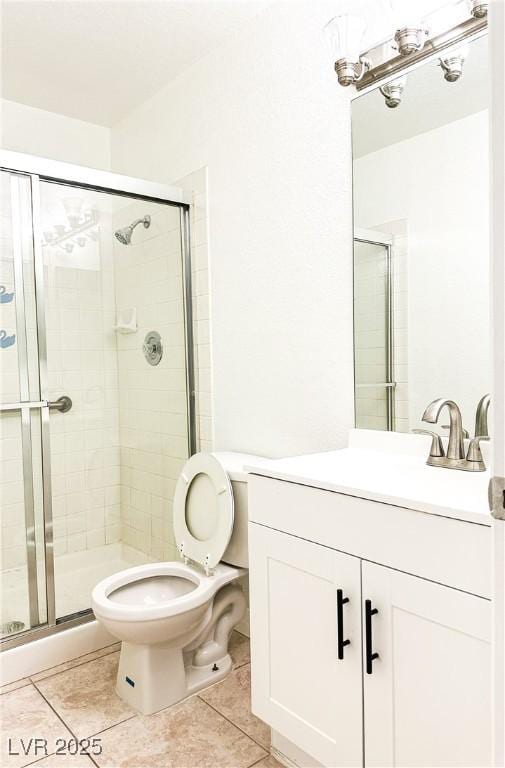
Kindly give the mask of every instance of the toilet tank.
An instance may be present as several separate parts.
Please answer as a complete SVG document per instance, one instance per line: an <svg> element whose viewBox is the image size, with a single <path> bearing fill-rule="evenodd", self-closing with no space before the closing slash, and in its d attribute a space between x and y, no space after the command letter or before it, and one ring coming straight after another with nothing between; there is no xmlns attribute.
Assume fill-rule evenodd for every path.
<svg viewBox="0 0 505 768"><path fill-rule="evenodd" d="M230 452L215 452L214 456L221 464L230 478L234 499L234 523L233 532L226 550L222 558L223 562L238 567L248 568L248 474L243 468L249 464L256 464L263 459L253 455Z"/></svg>

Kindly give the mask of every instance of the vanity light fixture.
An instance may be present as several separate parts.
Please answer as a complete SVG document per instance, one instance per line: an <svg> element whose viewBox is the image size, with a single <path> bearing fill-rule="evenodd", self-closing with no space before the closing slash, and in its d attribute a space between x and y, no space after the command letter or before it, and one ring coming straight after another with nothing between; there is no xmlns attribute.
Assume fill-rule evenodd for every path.
<svg viewBox="0 0 505 768"><path fill-rule="evenodd" d="M451 83L457 81L462 75L466 53L462 46L466 41L486 33L488 3L483 0L453 0L440 7L440 0L388 0L392 13L392 31L391 36L367 50L360 52L366 26L362 18L355 15L343 15L333 18L324 28L334 54L335 69L340 85L347 86L354 84L358 92L396 74L398 80L405 70L415 67L418 63L437 54L446 80ZM381 89L389 107L398 106L401 92L398 86L393 86L396 80L391 81Z"/></svg>
<svg viewBox="0 0 505 768"><path fill-rule="evenodd" d="M330 20L324 29L331 49L334 56L335 68L339 84L346 87L359 81L371 66L369 60L360 55L360 49L366 28L366 23L361 17L350 15L341 15Z"/></svg>
<svg viewBox="0 0 505 768"><path fill-rule="evenodd" d="M78 227L81 222L83 204L83 200L78 197L66 197L62 201L69 224L74 229Z"/></svg>
<svg viewBox="0 0 505 768"><path fill-rule="evenodd" d="M465 46L445 56L440 58L440 65L443 71L445 80L448 82L455 82L460 79L460 78L463 73L463 66L468 54L468 47Z"/></svg>
<svg viewBox="0 0 505 768"><path fill-rule="evenodd" d="M488 13L488 7L489 3L482 0L470 0L470 7L471 13L473 17L478 19L486 17Z"/></svg>
<svg viewBox="0 0 505 768"><path fill-rule="evenodd" d="M380 92L385 98L385 103L388 108L396 108L401 103L407 79L407 76L402 76L381 87L380 88Z"/></svg>

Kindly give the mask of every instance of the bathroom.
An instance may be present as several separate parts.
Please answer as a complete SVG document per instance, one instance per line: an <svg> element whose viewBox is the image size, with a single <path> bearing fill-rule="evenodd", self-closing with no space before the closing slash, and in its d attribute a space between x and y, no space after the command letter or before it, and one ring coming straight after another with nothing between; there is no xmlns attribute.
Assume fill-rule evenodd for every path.
<svg viewBox="0 0 505 768"><path fill-rule="evenodd" d="M9 766L166 767L504 766L505 749L505 367L503 187L505 8L497 0L343 0L2 0L0 339L1 675L2 760Z"/></svg>

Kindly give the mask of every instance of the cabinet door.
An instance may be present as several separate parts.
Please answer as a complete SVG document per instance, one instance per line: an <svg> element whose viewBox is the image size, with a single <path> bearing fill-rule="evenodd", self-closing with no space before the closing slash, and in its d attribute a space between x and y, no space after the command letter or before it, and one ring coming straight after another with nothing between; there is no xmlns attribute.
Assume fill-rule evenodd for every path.
<svg viewBox="0 0 505 768"><path fill-rule="evenodd" d="M369 563L365 561L362 565L363 614L365 766L424 766L428 768L444 766L491 766L491 601ZM371 624L371 642L367 643L367 623ZM379 611L371 617L367 616L370 608ZM378 658L370 662L371 652L378 654Z"/></svg>
<svg viewBox="0 0 505 768"><path fill-rule="evenodd" d="M249 524L252 675L252 708L254 713L282 735L325 766L362 766L362 721L360 559L338 553L328 548L255 524ZM349 640L339 657L339 630L342 640ZM345 601L339 611L338 590ZM338 623L337 614L343 617Z"/></svg>

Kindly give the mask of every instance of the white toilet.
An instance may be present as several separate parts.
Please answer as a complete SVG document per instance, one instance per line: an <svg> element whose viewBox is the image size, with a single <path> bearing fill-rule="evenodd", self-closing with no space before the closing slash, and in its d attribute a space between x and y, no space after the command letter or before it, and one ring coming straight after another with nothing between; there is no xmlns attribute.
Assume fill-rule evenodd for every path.
<svg viewBox="0 0 505 768"><path fill-rule="evenodd" d="M162 562L133 567L113 575L98 583L92 592L92 608L97 619L122 643L116 691L129 705L144 714L156 712L225 677L232 667L227 645L232 629L243 618L246 602L237 579L246 573L248 562L247 539L248 516L247 507L247 475L243 470L244 464L258 457L231 453L199 453L192 456L184 466L176 486L173 505L173 524L175 539L183 562Z"/></svg>

